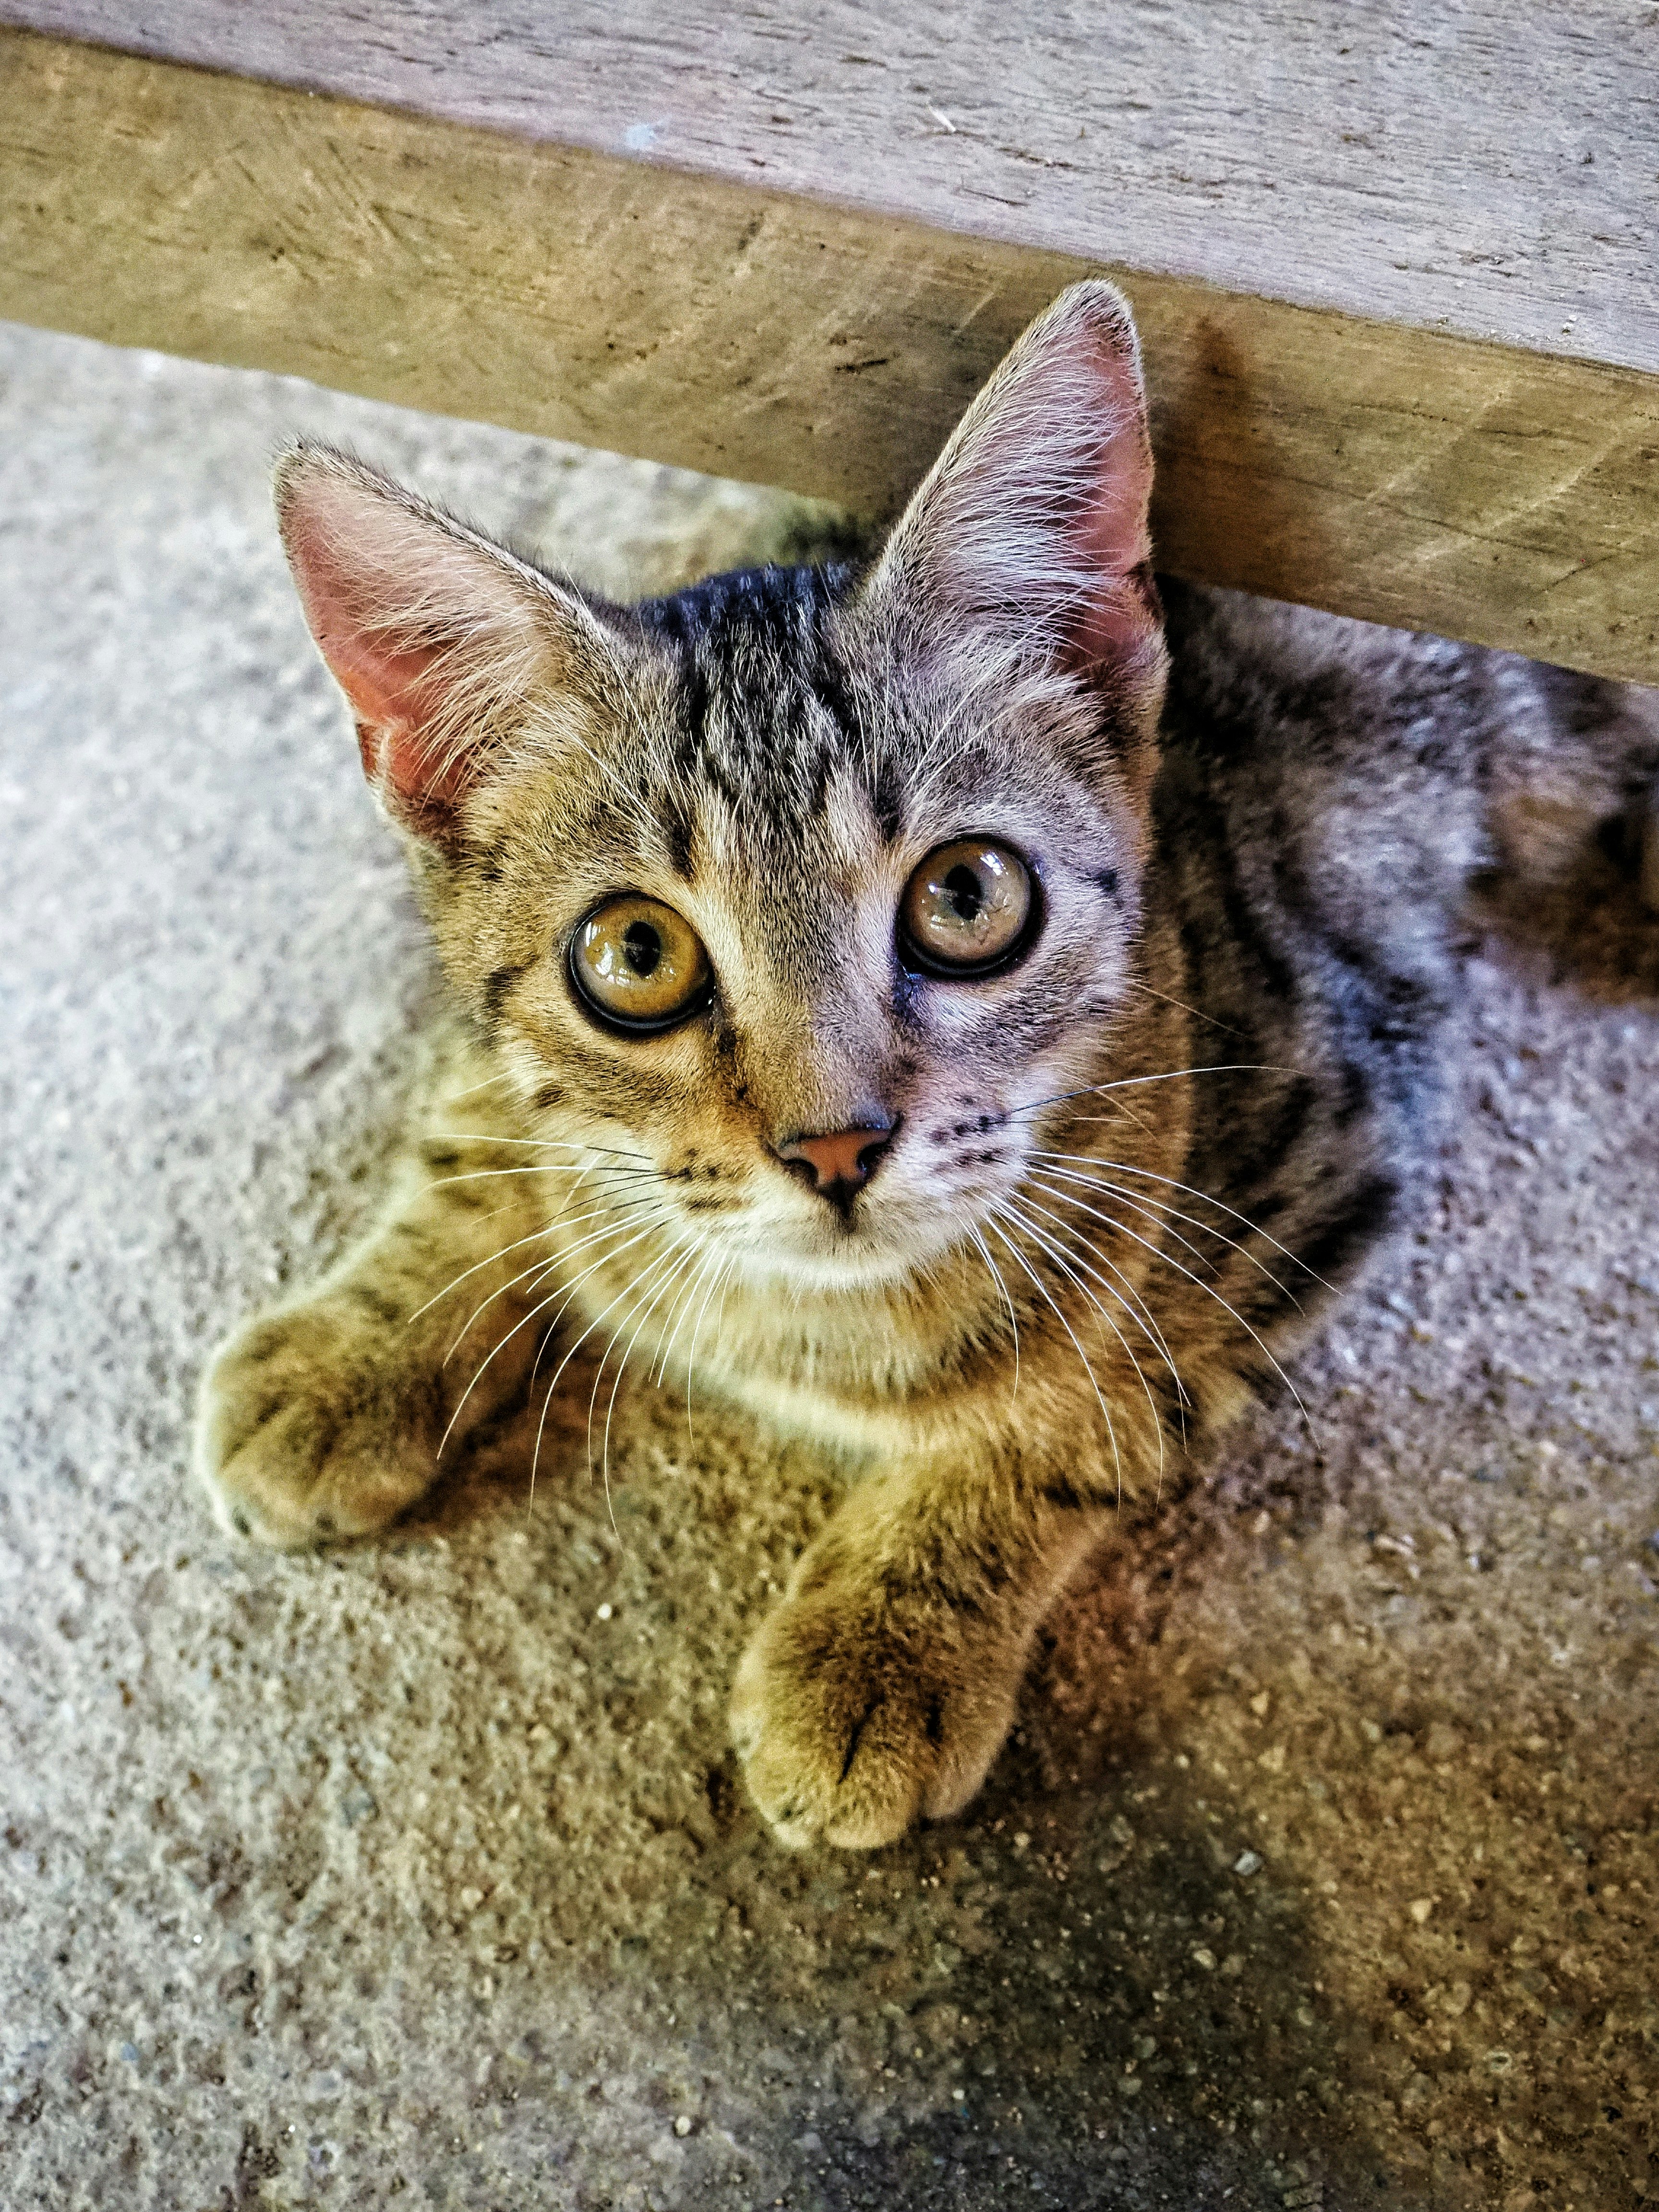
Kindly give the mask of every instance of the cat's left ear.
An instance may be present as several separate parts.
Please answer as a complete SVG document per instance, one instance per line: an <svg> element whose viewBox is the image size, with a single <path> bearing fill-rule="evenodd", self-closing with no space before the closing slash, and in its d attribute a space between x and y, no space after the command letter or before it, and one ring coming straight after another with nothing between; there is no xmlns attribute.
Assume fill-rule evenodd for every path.
<svg viewBox="0 0 1659 2212"><path fill-rule="evenodd" d="M276 471L276 497L282 538L313 639L353 709L365 772L393 818L443 852L456 849L467 796L506 759L534 701L592 688L615 663L620 643L582 598L356 459L325 447L302 445L284 456Z"/></svg>
<svg viewBox="0 0 1659 2212"><path fill-rule="evenodd" d="M1148 513L1153 470L1139 346L1127 303L1112 285L1097 279L1071 287L1026 330L976 398L894 530L867 586L868 602L926 631L963 632L1053 656L1074 670L1156 687L1163 677L1161 616L1152 576Z"/></svg>

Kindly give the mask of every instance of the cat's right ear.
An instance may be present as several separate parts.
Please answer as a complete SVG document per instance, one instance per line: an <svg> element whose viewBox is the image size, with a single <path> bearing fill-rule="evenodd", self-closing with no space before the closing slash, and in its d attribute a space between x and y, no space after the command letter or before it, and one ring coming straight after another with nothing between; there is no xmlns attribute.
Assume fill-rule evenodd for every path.
<svg viewBox="0 0 1659 2212"><path fill-rule="evenodd" d="M393 818L443 850L453 849L467 793L492 770L534 695L605 659L613 644L581 599L357 459L325 447L302 444L285 455L276 468L275 492L281 536L313 640L354 711L365 772Z"/></svg>

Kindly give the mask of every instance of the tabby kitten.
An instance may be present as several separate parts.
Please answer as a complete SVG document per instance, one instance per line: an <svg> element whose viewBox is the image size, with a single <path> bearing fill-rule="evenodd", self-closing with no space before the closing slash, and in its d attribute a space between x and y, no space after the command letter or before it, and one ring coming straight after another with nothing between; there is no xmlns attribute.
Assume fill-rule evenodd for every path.
<svg viewBox="0 0 1659 2212"><path fill-rule="evenodd" d="M1099 282L1073 288L1026 333L978 398L872 565L736 573L628 610L600 603L331 450L299 447L278 471L280 526L311 629L353 709L366 772L404 838L453 995L435 1113L447 1134L412 1151L378 1226L317 1289L257 1321L220 1352L204 1387L198 1466L227 1525L294 1547L382 1528L433 1482L439 1448L587 1344L686 1385L688 1374L853 1462L860 1474L740 1664L731 1718L751 1795L785 1843L875 1846L970 1799L1004 1739L1036 1624L1127 1499L1175 1486L1194 1441L1237 1412L1399 1206L1425 1152L1439 1031L1458 992L1452 925L1468 880L1539 822L1588 823L1651 794L1659 746L1639 698L1498 654L1212 592L1152 585L1147 514L1152 471L1136 339L1124 301Z"/></svg>

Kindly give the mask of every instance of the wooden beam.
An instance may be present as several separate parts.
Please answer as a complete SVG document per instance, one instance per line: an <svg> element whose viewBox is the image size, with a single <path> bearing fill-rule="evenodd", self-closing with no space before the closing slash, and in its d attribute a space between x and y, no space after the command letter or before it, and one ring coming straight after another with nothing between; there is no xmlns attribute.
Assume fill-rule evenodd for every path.
<svg viewBox="0 0 1659 2212"><path fill-rule="evenodd" d="M1343 0L748 0L739 7L665 0L0 0L0 22L279 84L926 223L935 228L1205 283L1221 290L1659 372L1659 296L1652 257L1654 185L1659 166L1659 23L1651 0L1396 0L1373 8Z"/></svg>
<svg viewBox="0 0 1659 2212"><path fill-rule="evenodd" d="M1132 296L1146 346L1160 471L1159 558L1174 571L1412 626L1431 628L1644 681L1659 678L1659 377L1629 367L1491 343L933 227L562 145L21 32L0 32L0 313L107 340L296 374L343 389L821 494L877 516L895 508L1015 332L1066 281L1105 265Z"/></svg>

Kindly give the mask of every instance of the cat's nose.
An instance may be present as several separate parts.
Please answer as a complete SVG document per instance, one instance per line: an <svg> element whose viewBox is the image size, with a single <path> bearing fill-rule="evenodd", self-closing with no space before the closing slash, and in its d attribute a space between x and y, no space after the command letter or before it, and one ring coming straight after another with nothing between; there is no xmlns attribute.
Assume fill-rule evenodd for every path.
<svg viewBox="0 0 1659 2212"><path fill-rule="evenodd" d="M807 1170L817 1190L835 1202L845 1202L870 1179L892 1141L897 1124L893 1121L825 1133L802 1134L777 1145L777 1156L787 1164Z"/></svg>

